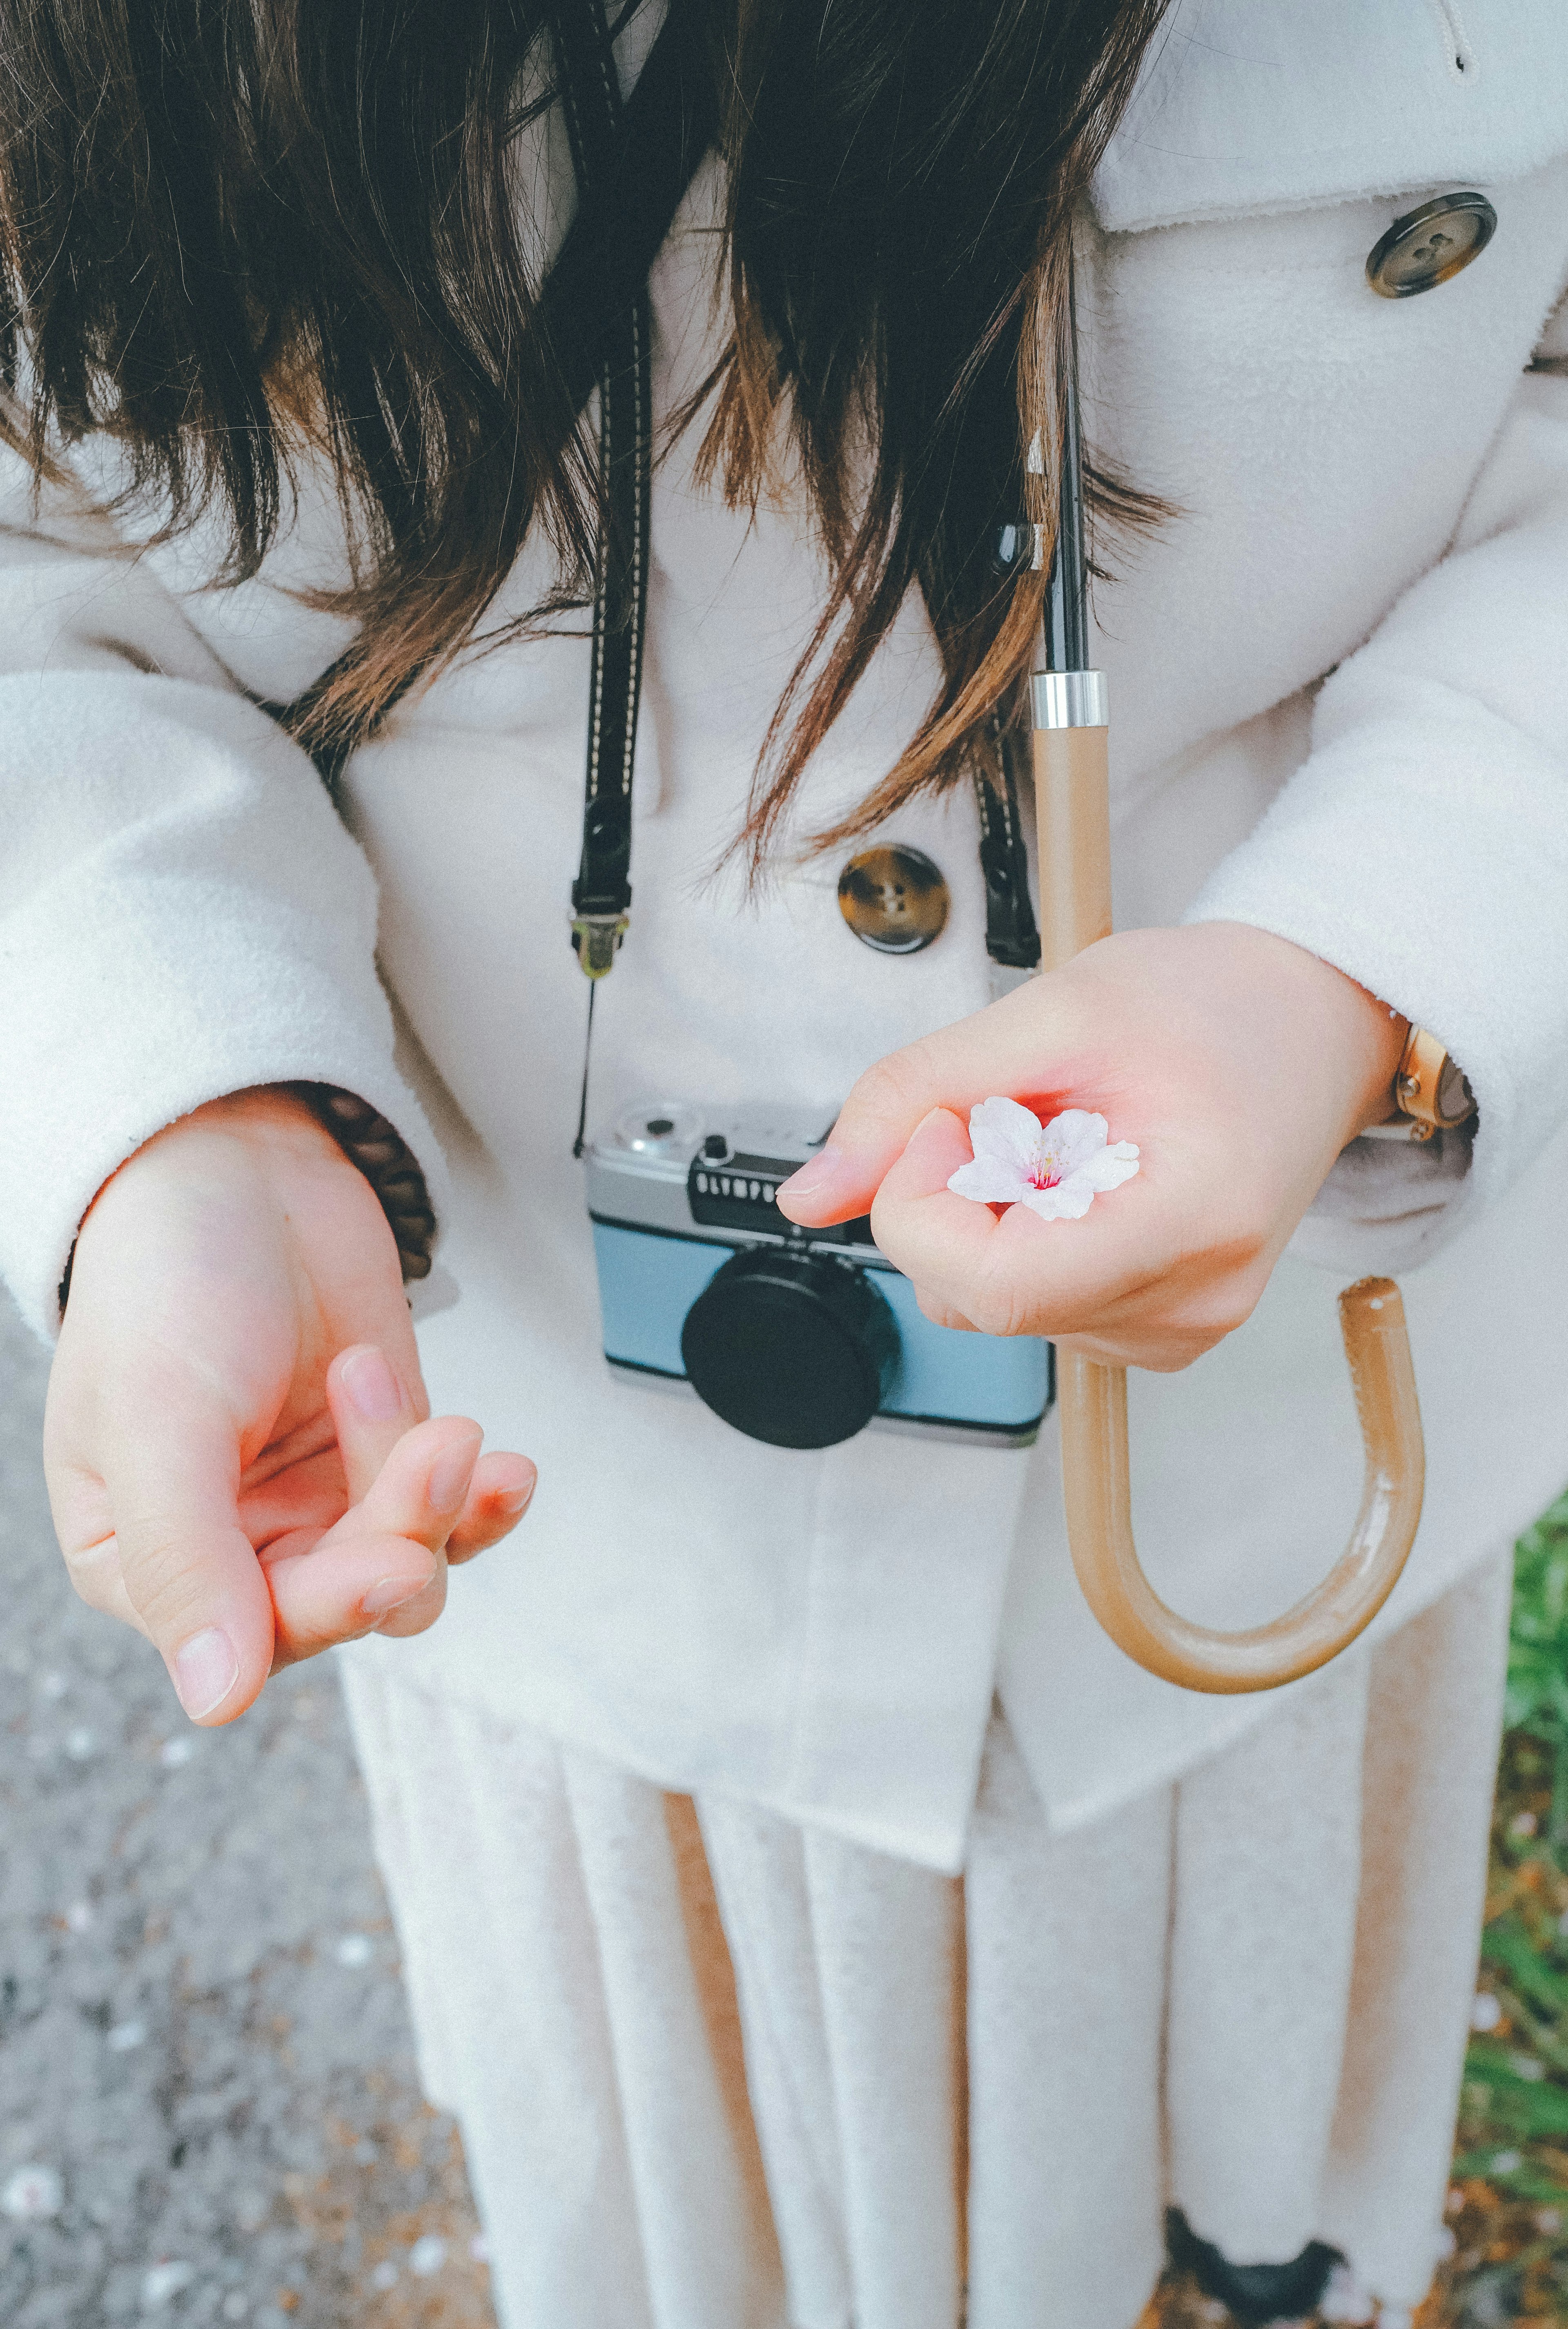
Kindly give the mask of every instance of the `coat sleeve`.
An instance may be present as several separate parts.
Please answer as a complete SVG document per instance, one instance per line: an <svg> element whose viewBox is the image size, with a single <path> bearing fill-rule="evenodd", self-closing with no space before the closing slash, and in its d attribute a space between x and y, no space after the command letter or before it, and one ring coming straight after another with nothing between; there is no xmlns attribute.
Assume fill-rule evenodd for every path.
<svg viewBox="0 0 1568 2329"><path fill-rule="evenodd" d="M0 1268L29 1322L47 1334L59 1327L58 1287L80 1218L103 1181L154 1131L213 1097L271 1081L310 1079L349 1088L392 1118L441 1193L436 1144L393 1062L392 1018L375 968L376 897L369 866L336 816L313 764L237 686L148 563L118 541L103 518L61 486L37 504L24 463L0 454Z"/></svg>
<svg viewBox="0 0 1568 2329"><path fill-rule="evenodd" d="M1317 702L1310 753L1252 835L1216 869L1185 919L1240 920L1275 932L1318 954L1439 1037L1469 1078L1479 1105L1477 1126L1417 1147L1362 1139L1345 1152L1297 1237L1297 1250L1331 1268L1403 1268L1426 1258L1480 1208L1493 1204L1568 1120L1568 301L1523 380L1445 559L1397 602L1370 638L1327 679Z"/></svg>

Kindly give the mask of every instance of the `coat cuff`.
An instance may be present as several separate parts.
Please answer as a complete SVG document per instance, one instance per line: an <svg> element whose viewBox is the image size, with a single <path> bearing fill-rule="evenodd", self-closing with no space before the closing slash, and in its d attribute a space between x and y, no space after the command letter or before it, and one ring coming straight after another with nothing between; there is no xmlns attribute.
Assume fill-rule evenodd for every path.
<svg viewBox="0 0 1568 2329"><path fill-rule="evenodd" d="M8 823L22 843L0 896L0 963L7 1000L0 1032L0 1266L26 1318L46 1338L59 1330L59 1288L81 1218L103 1183L154 1132L213 1098L260 1085L300 1080L338 1086L366 1100L395 1127L423 1167L439 1215L447 1196L443 1164L424 1115L394 1067L392 1017L374 969L375 892L371 874L304 755L246 701L161 677L79 674L0 680L0 794L14 797ZM33 799L30 822L16 815L18 785Z"/></svg>
<svg viewBox="0 0 1568 2329"><path fill-rule="evenodd" d="M1314 725L1315 750L1245 843L1221 863L1184 919L1250 923L1306 948L1438 1037L1469 1076L1479 1107L1474 1132L1439 1136L1422 1149L1365 1141L1351 1144L1296 1235L1294 1250L1333 1270L1403 1269L1429 1257L1478 1209L1495 1202L1568 1116L1568 771L1557 757L1475 697L1424 677L1365 673L1353 661L1324 686Z"/></svg>

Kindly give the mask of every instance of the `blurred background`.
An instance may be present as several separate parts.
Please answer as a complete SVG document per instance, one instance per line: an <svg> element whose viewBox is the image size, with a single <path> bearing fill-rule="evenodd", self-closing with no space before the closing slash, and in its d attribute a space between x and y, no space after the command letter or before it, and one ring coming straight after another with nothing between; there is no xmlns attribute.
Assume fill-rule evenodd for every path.
<svg viewBox="0 0 1568 2329"><path fill-rule="evenodd" d="M390 1918L371 1857L368 1821L329 1660L284 1674L239 1724L214 1733L188 1726L148 1645L74 1601L54 1548L37 1454L47 1358L8 1311L0 1315L0 1593L8 1614L0 1658L0 2319L3 2329L100 2329L110 2323L243 2324L263 2329L494 2329L484 2254L454 2124L420 2098ZM1508 1713L1494 1830L1493 1878L1440 2281L1418 2329L1544 2329L1568 2324L1568 1495L1519 1546ZM1143 2329L1226 2329L1225 2311L1178 2282L1163 2290Z"/></svg>

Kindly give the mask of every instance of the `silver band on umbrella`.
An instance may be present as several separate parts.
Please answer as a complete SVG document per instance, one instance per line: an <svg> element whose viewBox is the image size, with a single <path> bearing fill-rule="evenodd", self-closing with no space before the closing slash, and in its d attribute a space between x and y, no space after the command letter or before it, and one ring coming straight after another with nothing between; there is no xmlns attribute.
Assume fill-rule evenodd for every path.
<svg viewBox="0 0 1568 2329"><path fill-rule="evenodd" d="M1037 671L1031 677L1032 723L1035 730L1055 730L1108 726L1108 685L1103 671L1082 670Z"/></svg>

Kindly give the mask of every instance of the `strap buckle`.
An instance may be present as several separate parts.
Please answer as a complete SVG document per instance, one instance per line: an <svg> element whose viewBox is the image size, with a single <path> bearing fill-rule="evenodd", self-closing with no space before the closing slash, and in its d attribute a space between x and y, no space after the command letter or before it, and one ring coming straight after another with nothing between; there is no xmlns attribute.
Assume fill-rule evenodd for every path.
<svg viewBox="0 0 1568 2329"><path fill-rule="evenodd" d="M574 916L571 922L571 944L584 975L593 981L609 975L630 923L628 912L615 913L587 913Z"/></svg>

